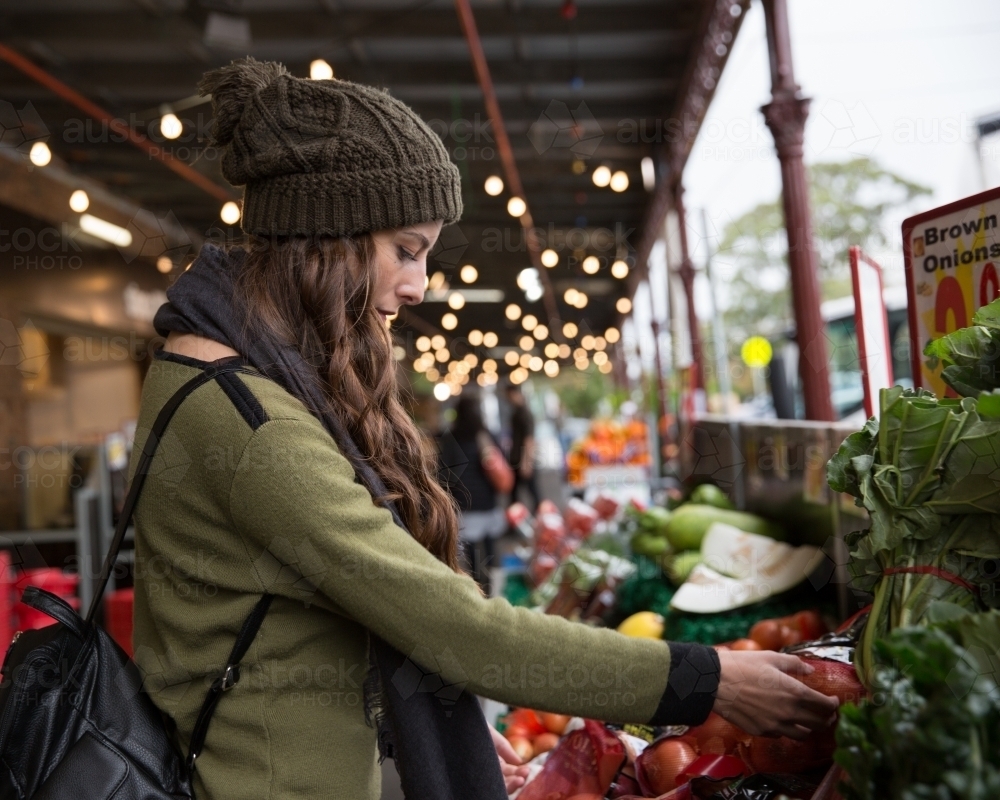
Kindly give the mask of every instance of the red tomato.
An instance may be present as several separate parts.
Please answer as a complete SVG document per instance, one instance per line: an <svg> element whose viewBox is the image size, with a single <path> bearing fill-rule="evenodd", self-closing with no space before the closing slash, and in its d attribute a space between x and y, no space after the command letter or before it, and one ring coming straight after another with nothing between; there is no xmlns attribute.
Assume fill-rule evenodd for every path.
<svg viewBox="0 0 1000 800"><path fill-rule="evenodd" d="M570 720L570 716L560 714L539 712L538 716L542 724L548 732L559 735L563 734Z"/></svg>
<svg viewBox="0 0 1000 800"><path fill-rule="evenodd" d="M533 741L533 757L551 750L557 746L559 742L559 736L553 733L545 733L537 735Z"/></svg>
<svg viewBox="0 0 1000 800"><path fill-rule="evenodd" d="M637 760L637 772L640 784L647 793L651 791L654 796L673 790L677 784L677 777L692 762L697 758L697 754L691 746L676 739L666 739L650 746Z"/></svg>
<svg viewBox="0 0 1000 800"><path fill-rule="evenodd" d="M729 645L729 649L736 651L750 651L748 650L758 651L762 649L761 645L752 639L748 638L736 640Z"/></svg>
<svg viewBox="0 0 1000 800"><path fill-rule="evenodd" d="M803 639L802 635L798 629L789 625L781 624L779 628L781 640L781 646L785 647L796 644L804 640Z"/></svg>
<svg viewBox="0 0 1000 800"><path fill-rule="evenodd" d="M780 624L775 620L761 620L750 629L749 638L756 642L763 650L779 650L782 646L782 638Z"/></svg>
<svg viewBox="0 0 1000 800"><path fill-rule="evenodd" d="M523 724L519 723L514 723L508 725L504 731L504 736L510 740L517 738L529 739L533 733Z"/></svg>
<svg viewBox="0 0 1000 800"><path fill-rule="evenodd" d="M801 633L804 641L809 641L818 638L827 632L827 628L819 614L815 611L801 611L794 615L793 618L795 624Z"/></svg>

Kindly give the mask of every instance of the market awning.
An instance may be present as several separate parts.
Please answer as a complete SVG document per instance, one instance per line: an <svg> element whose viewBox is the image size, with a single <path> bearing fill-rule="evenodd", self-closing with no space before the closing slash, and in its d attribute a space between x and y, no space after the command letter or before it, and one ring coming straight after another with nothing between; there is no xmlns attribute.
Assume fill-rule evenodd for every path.
<svg viewBox="0 0 1000 800"><path fill-rule="evenodd" d="M513 345L524 330L503 316L506 303L515 302L544 319L542 302L528 300L516 277L531 264L520 224L507 212L508 190L491 197L483 188L487 176L502 175L494 136L454 5L450 0L355 2L348 0L232 0L192 3L175 0L41 0L31 3L0 2L6 25L2 42L134 128L149 135L164 150L225 187L216 153L205 145L211 106L191 104L195 86L203 71L243 55L282 61L297 75L308 75L312 60L325 59L337 77L380 85L413 106L443 137L464 177L466 214L460 226L448 232L429 272L440 271L453 289L464 286L457 269L471 263L479 272L474 286L494 303L471 294L458 316L457 336L473 328L497 331L501 344ZM561 320L585 321L596 332L616 322L615 299L629 292L630 280L611 276L611 263L622 258L634 269L658 234L667 203L666 178L682 168L740 24L746 1L534 0L504 3L473 2L473 11L535 225L545 246L557 251L560 263L548 272ZM219 226L220 199L119 138L113 131L5 62L1 64L2 97L18 112L30 102L57 161L161 216L172 213L182 224L202 233ZM437 328L448 309L440 292L413 313ZM180 137L169 141L160 134L159 119L171 111L185 124ZM592 173L599 165L621 174L611 186L595 186ZM563 296L572 287L588 295L586 308L569 307ZM598 257L597 273L584 270L586 256ZM641 163L653 160L644 177Z"/></svg>

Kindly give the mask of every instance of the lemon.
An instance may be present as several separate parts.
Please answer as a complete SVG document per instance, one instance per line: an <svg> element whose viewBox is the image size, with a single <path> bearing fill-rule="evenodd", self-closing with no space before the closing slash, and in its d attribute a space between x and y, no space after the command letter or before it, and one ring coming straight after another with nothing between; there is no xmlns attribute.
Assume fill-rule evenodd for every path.
<svg viewBox="0 0 1000 800"><path fill-rule="evenodd" d="M664 618L655 612L643 611L632 615L626 619L618 626L617 630L627 636L642 638L662 639L664 628Z"/></svg>

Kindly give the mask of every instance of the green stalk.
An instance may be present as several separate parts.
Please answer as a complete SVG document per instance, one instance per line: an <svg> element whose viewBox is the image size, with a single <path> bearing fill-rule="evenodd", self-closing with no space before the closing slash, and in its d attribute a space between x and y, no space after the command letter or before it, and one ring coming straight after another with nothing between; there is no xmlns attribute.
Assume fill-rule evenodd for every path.
<svg viewBox="0 0 1000 800"><path fill-rule="evenodd" d="M892 580L891 575L881 579L876 589L870 613L856 652L856 669L860 681L871 690L871 670L874 663L873 644L876 637L876 630L888 590L888 586Z"/></svg>

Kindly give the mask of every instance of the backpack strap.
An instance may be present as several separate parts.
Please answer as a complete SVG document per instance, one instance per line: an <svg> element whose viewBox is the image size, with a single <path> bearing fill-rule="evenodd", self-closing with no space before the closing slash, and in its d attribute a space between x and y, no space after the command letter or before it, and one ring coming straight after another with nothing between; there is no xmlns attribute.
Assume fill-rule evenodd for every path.
<svg viewBox="0 0 1000 800"><path fill-rule="evenodd" d="M193 391L224 374L238 372L253 374L238 356L214 362L206 366L201 373L183 384L160 410L146 440L110 546L85 623L90 625L106 589L108 581L124 539L127 528L131 524L138 498L150 469L153 457L169 422L181 404ZM187 763L189 770L193 771L196 758L200 754L214 710L222 694L236 684L240 677L239 664L259 630L274 596L270 594L263 594L241 626L223 673L213 683L204 701L193 730Z"/></svg>
<svg viewBox="0 0 1000 800"><path fill-rule="evenodd" d="M223 671L213 682L203 702L191 735L187 765L190 771L194 771L196 760L202 750L213 713L223 693L232 688L241 679L239 664L255 637L266 615L274 595L264 594L258 601L242 625Z"/></svg>
<svg viewBox="0 0 1000 800"><path fill-rule="evenodd" d="M85 621L87 625L91 624L95 614L100 605L128 527L131 523L138 498L147 476L155 453L170 420L183 401L196 389L213 380L220 374L231 372L250 372L237 356L207 365L203 372L183 384L161 409L143 446L142 452L119 518Z"/></svg>

